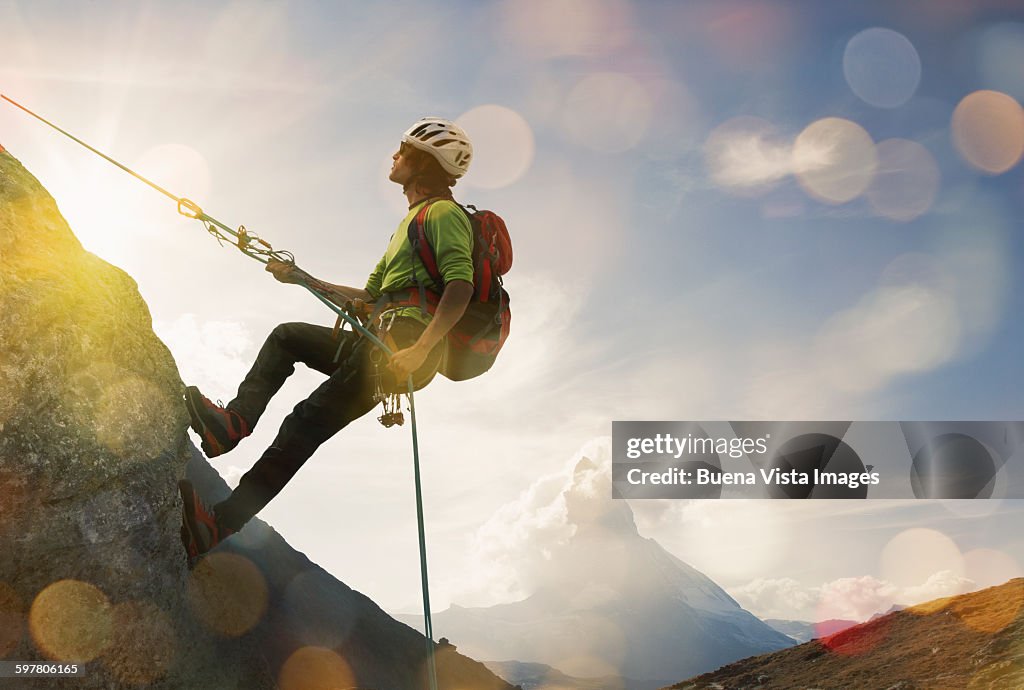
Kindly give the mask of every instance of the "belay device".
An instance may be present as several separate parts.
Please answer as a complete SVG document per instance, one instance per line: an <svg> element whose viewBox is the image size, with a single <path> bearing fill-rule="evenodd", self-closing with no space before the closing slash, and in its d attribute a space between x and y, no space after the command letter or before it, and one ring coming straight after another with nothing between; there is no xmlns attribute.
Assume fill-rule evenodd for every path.
<svg viewBox="0 0 1024 690"><path fill-rule="evenodd" d="M207 214L193 201L173 194L6 96L0 93L1 98L59 132L176 202L179 214L202 222L207 231L222 244L227 243L235 246L244 254L265 264L273 260L294 264L294 256L288 251L274 250L269 243L241 226L235 230ZM407 394L410 414L421 573L421 579L430 690L437 690L436 669L429 598L425 536L413 381L411 374L407 381ZM389 357L393 355L393 351L371 332L347 309L334 303L321 283L300 269L301 276L298 283L338 315L339 323L343 321L372 342ZM401 414L393 397L389 401L384 401L385 411L380 421L387 426L397 422Z"/></svg>

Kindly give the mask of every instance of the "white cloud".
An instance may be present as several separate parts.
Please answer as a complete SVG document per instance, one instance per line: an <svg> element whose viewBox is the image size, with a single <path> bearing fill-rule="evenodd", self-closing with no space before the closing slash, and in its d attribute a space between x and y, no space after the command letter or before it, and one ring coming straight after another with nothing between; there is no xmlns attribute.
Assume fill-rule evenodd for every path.
<svg viewBox="0 0 1024 690"><path fill-rule="evenodd" d="M865 620L875 613L887 610L894 604L905 604L901 599L902 594L898 587L889 582L870 576L840 578L826 583L816 589L817 604L814 616L811 620L815 622L834 619Z"/></svg>
<svg viewBox="0 0 1024 690"><path fill-rule="evenodd" d="M814 593L793 578L783 578L773 579L759 578L739 587L731 589L729 593L745 608L763 619L772 618L789 619L802 618L802 615L795 615L796 612L812 612L817 598Z"/></svg>
<svg viewBox="0 0 1024 690"><path fill-rule="evenodd" d="M794 167L791 144L770 138L762 132L743 132L717 141L714 149L708 152L709 160L713 179L719 184L728 187L755 187L779 180L793 173Z"/></svg>
<svg viewBox="0 0 1024 690"><path fill-rule="evenodd" d="M895 605L907 606L971 591L976 588L975 582L950 571L938 571L927 578L923 583L914 586L900 587L886 580L870 576L848 577L840 578L815 586L807 586L791 578L758 578L744 585L730 589L730 593L742 606L761 618L776 618L817 622L833 619L865 621L875 614L887 611Z"/></svg>
<svg viewBox="0 0 1024 690"><path fill-rule="evenodd" d="M948 570L944 570L935 573L919 586L908 587L903 590L903 595L908 603L919 603L943 597L947 597L972 591L976 588L976 583L972 579Z"/></svg>
<svg viewBox="0 0 1024 690"><path fill-rule="evenodd" d="M610 482L610 438L600 438L585 444L559 471L539 478L515 499L501 507L474 533L469 563L461 589L454 598L462 605L485 606L526 597L550 577L551 562L565 547L580 527L604 513L611 501ZM582 458L590 458L595 467L574 473Z"/></svg>
<svg viewBox="0 0 1024 690"><path fill-rule="evenodd" d="M242 476L247 470L234 465L230 465L220 472L222 478L232 489L236 488Z"/></svg>
<svg viewBox="0 0 1024 690"><path fill-rule="evenodd" d="M633 357L608 365L591 384L592 397L600 400L613 418L740 419L749 418L788 419L869 417L876 414L886 389L902 377L932 373L969 354L991 337L992 326L1005 309L1005 252L998 241L981 235L970 252L956 245L898 256L880 272L876 283L819 318L809 319L804 312L779 313L773 297L756 280L741 276L720 276L703 291L702 300L687 299L665 307L676 323L688 326L675 332L678 346L632 353ZM715 315L735 312L738 298L749 311L742 330L716 320Z"/></svg>
<svg viewBox="0 0 1024 690"><path fill-rule="evenodd" d="M190 385L197 385L210 398L232 394L251 364L253 343L245 324L233 321L200 321L192 313L185 313L170 321L155 321L153 327L157 335L168 347L174 356L183 380Z"/></svg>
<svg viewBox="0 0 1024 690"><path fill-rule="evenodd" d="M839 311L824 324L813 346L816 369L827 381L840 390L861 391L877 389L899 374L929 370L947 362L956 354L960 340L961 328L955 296L946 291L917 283L892 286L881 286L866 295L853 307Z"/></svg>

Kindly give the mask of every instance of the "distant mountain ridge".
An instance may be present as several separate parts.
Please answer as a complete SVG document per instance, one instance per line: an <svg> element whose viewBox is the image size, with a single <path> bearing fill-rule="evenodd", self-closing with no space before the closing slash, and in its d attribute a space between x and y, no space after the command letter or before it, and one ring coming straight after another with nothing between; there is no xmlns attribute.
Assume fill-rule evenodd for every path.
<svg viewBox="0 0 1024 690"><path fill-rule="evenodd" d="M801 643L830 636L859 624L859 621L843 619L829 619L824 621L814 622L794 620L776 619L764 619L765 623ZM868 621L905 609L904 605L894 604L886 611L873 614Z"/></svg>
<svg viewBox="0 0 1024 690"><path fill-rule="evenodd" d="M634 679L656 679L666 684L673 679L716 668L740 658L786 648L795 642L750 614L712 580L668 552L653 539L640 537L628 502L612 499L610 490L598 497L575 486L584 483L580 476L597 471L594 463L585 457L576 465L575 476L579 481L564 492L570 520L578 528L563 550L553 556L549 564L550 576L542 587L522 601L485 608L465 608L454 606L433 616L434 634L446 636L466 654L479 659L509 659L546 664L568 675L586 678L614 675ZM419 616L397 616L416 626Z"/></svg>
<svg viewBox="0 0 1024 690"><path fill-rule="evenodd" d="M828 636L857 625L857 621L841 619L831 619L815 623L804 621L773 619L763 619L766 624L801 643Z"/></svg>
<svg viewBox="0 0 1024 690"><path fill-rule="evenodd" d="M567 675L552 667L544 664L514 661L496 662L487 661L483 664L491 671L508 682L526 690L622 690L626 688L633 690L656 690L664 684L658 681L647 681L611 676L585 678Z"/></svg>

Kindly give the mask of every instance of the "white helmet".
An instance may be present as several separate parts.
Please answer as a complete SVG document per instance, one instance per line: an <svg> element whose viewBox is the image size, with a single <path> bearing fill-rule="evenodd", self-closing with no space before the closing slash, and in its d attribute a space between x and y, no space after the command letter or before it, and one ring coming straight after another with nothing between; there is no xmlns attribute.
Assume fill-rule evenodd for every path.
<svg viewBox="0 0 1024 690"><path fill-rule="evenodd" d="M404 134L402 141L432 155L440 164L444 170L456 178L461 177L467 170L472 157L472 145L465 131L453 122L438 117L428 117L415 122Z"/></svg>

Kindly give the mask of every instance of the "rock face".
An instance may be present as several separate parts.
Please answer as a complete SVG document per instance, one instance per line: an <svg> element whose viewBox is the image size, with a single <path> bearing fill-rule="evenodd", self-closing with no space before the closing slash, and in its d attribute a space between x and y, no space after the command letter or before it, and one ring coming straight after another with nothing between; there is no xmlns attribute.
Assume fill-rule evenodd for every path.
<svg viewBox="0 0 1024 690"><path fill-rule="evenodd" d="M743 688L785 689L811 687L834 690L855 688L940 689L986 688L1012 690L1024 687L1024 579L1018 578L996 587L964 595L936 600L879 617L828 637L775 653L746 659L672 686L680 690Z"/></svg>
<svg viewBox="0 0 1024 690"><path fill-rule="evenodd" d="M191 573L186 567L179 536L180 506L175 483L187 470L210 495L228 490L187 439L187 416L180 401L181 383L173 358L152 331L150 314L133 281L126 273L85 252L38 181L0 146L0 476L0 660L68 662L85 666L84 677L30 681L33 687L103 688L122 687L237 689L320 687L424 688L425 639L296 553L265 525L255 522ZM441 687L509 688L479 664L452 652L439 657ZM0 687L17 687L25 681L0 678Z"/></svg>

